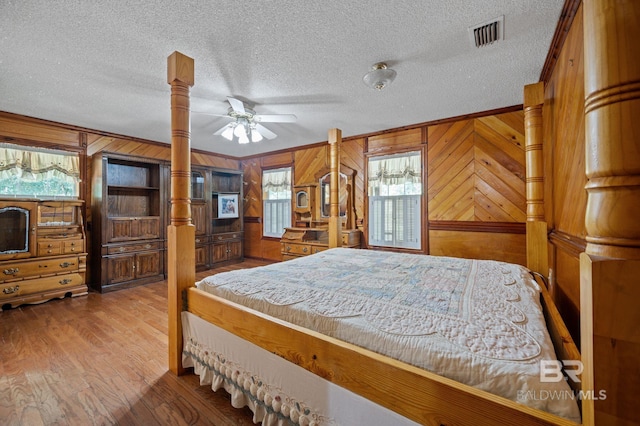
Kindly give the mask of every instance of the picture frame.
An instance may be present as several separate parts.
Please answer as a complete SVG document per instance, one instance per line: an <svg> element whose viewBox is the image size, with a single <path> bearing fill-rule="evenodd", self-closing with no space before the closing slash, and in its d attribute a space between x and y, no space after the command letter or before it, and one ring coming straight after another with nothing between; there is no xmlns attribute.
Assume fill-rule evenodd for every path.
<svg viewBox="0 0 640 426"><path fill-rule="evenodd" d="M238 193L218 193L218 218L235 218L239 217Z"/></svg>

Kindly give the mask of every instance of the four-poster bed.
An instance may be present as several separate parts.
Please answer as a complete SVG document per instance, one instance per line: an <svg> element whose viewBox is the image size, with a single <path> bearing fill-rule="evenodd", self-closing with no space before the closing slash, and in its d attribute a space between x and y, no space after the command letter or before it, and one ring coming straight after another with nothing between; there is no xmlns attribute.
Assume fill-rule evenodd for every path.
<svg viewBox="0 0 640 426"><path fill-rule="evenodd" d="M193 258L194 234L190 219L188 192L189 161L189 86L193 84L193 60L176 52L169 57L168 80L172 87L172 210L169 231L169 361L171 370L180 375L184 370L181 360L184 351L192 355L191 366L204 375L208 374L202 367L205 361L221 374L217 379L213 376L214 387L224 386L224 375L238 379L243 367L255 375L256 363L241 367L227 361L224 351L236 344L243 345L241 352L252 350L265 351L258 355L267 363L285 362L289 368L313 373L309 383L297 391L341 392L343 387L354 398L364 400L363 407L370 408L378 420L383 418L428 424L517 424L522 425L545 424L568 425L577 423L561 417L472 387L363 348L278 319L195 288L195 267ZM548 330L560 359L580 360L580 355L550 297L541 284L541 304L544 309ZM247 404L255 410L258 421L268 414L276 412L268 421L288 420L289 408L286 413L275 408L273 399L267 404L255 404L274 395L257 395L258 384L250 382L256 377L264 378L269 373L265 371L257 376L249 376L237 382L249 392L238 392L237 404ZM329 225L329 247L339 247L338 185L332 181L331 214ZM307 425L322 418L331 420L333 413L313 415L312 407L304 407L305 396L293 395L293 406L297 407L294 420ZM199 336L195 345L191 337L200 333L199 325L217 330L217 339L236 339L231 343L225 343L221 352L211 351L198 345L210 338ZM329 131L332 177L338 178L341 135L337 128ZM536 107L524 117L528 127L535 129ZM537 237L528 238L527 248L541 244L542 233L538 232ZM290 395L291 390L276 389L278 393ZM327 395L328 407L337 402ZM272 370L283 376L290 373L281 373L280 366ZM278 400L276 405L283 410L286 404ZM533 224L538 231L543 227Z"/></svg>

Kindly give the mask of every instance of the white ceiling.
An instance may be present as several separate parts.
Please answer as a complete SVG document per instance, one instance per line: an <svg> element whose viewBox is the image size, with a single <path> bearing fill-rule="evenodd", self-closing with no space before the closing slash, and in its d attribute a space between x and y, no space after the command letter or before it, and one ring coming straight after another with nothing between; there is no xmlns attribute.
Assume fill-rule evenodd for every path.
<svg viewBox="0 0 640 426"><path fill-rule="evenodd" d="M192 113L192 148L239 157L325 141L330 128L339 127L345 137L520 104L524 85L538 81L563 5L563 0L416 0L232 1L102 0L98 2L79 0L1 0L0 5L0 110L130 136L170 143L170 87L167 83L167 57L175 50L195 59L195 84L191 91L191 111L226 114L230 95L255 105L257 114L296 114L299 120L294 124L262 123L279 137L243 146L212 134L230 120L224 118ZM479 49L472 45L467 28L485 22L504 14L504 40ZM374 63L385 60L398 74L392 85L380 92L367 88L361 79Z"/></svg>

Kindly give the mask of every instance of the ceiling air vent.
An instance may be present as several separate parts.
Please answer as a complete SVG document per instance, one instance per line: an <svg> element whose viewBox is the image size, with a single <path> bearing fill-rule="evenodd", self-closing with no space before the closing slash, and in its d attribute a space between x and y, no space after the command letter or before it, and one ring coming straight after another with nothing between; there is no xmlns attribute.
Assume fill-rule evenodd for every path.
<svg viewBox="0 0 640 426"><path fill-rule="evenodd" d="M491 20L471 27L468 29L472 44L477 48L489 45L502 39L503 39L504 29L504 16L499 17Z"/></svg>

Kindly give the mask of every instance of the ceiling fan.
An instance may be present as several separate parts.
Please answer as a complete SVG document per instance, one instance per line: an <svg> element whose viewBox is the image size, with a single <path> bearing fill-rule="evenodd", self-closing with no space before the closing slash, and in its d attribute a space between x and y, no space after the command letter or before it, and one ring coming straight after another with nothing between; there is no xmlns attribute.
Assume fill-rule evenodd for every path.
<svg viewBox="0 0 640 426"><path fill-rule="evenodd" d="M251 142L260 142L263 138L274 139L277 135L265 127L260 124L260 122L288 123L295 122L297 118L294 114L257 114L253 109L246 106L243 101L232 97L227 97L230 107L227 114L220 116L231 118L233 121L224 126L215 132L214 135L220 135L231 141L235 136L240 144L245 144Z"/></svg>

